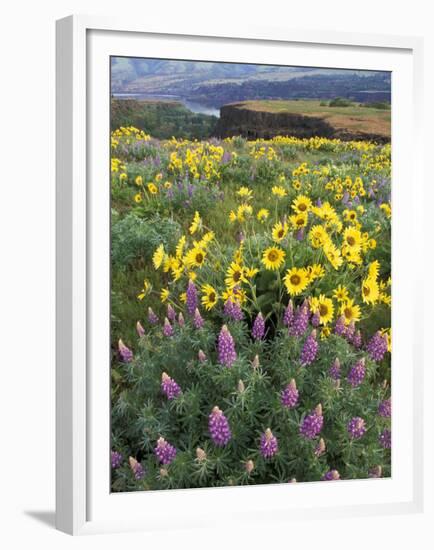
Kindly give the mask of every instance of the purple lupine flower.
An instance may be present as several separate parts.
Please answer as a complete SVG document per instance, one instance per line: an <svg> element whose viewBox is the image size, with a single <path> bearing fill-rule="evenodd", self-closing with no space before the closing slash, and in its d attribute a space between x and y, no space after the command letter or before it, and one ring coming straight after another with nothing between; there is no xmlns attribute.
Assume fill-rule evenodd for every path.
<svg viewBox="0 0 434 550"><path fill-rule="evenodd" d="M391 447L391 432L389 429L385 429L380 433L379 438L379 443L382 447L386 449L390 449Z"/></svg>
<svg viewBox="0 0 434 550"><path fill-rule="evenodd" d="M388 346L387 337L382 335L380 331L377 331L370 340L367 345L367 350L371 358L375 361L381 361L387 351Z"/></svg>
<svg viewBox="0 0 434 550"><path fill-rule="evenodd" d="M277 453L278 449L278 443L277 439L273 434L270 428L266 428L268 429L261 435L260 444L260 449L261 453L264 458L271 458Z"/></svg>
<svg viewBox="0 0 434 550"><path fill-rule="evenodd" d="M307 366L311 364L315 360L318 350L318 343L316 339L316 330L314 329L305 341L302 349L300 358L300 362L302 366Z"/></svg>
<svg viewBox="0 0 434 550"><path fill-rule="evenodd" d="M298 403L299 395L298 389L297 389L295 380L293 378L286 387L281 393L281 404L287 408L291 408L295 407Z"/></svg>
<svg viewBox="0 0 434 550"><path fill-rule="evenodd" d="M293 300L290 300L285 310L283 317L283 324L288 327L292 324L294 317L294 307L292 301Z"/></svg>
<svg viewBox="0 0 434 550"><path fill-rule="evenodd" d="M157 441L157 445L154 449L154 453L160 463L167 465L171 463L174 459L177 452L176 448L169 443L161 436Z"/></svg>
<svg viewBox="0 0 434 550"><path fill-rule="evenodd" d="M302 336L305 332L308 326L309 320L309 308L306 300L302 305L298 307L294 314L293 321L289 328L289 334L293 336L298 337Z"/></svg>
<svg viewBox="0 0 434 550"><path fill-rule="evenodd" d="M312 326L317 327L320 325L320 315L319 311L317 311L312 315L311 322Z"/></svg>
<svg viewBox="0 0 434 550"><path fill-rule="evenodd" d="M224 314L228 317L236 321L241 321L243 318L243 313L241 307L239 303L230 298L225 302L224 309Z"/></svg>
<svg viewBox="0 0 434 550"><path fill-rule="evenodd" d="M172 322L174 322L176 319L176 313L174 309L171 304L168 304L167 309L167 318Z"/></svg>
<svg viewBox="0 0 434 550"><path fill-rule="evenodd" d="M339 359L340 358L336 358L333 363L328 372L330 377L334 380L339 380L341 375L341 367Z"/></svg>
<svg viewBox="0 0 434 550"><path fill-rule="evenodd" d="M207 360L207 357L205 353L200 349L198 353L198 358L199 362L203 363L204 362Z"/></svg>
<svg viewBox="0 0 434 550"><path fill-rule="evenodd" d="M163 332L164 336L169 337L173 336L174 333L173 328L170 322L166 316L165 318L163 328Z"/></svg>
<svg viewBox="0 0 434 550"><path fill-rule="evenodd" d="M161 389L166 396L169 401L179 396L181 392L181 389L174 379L168 376L164 371L162 374Z"/></svg>
<svg viewBox="0 0 434 550"><path fill-rule="evenodd" d="M218 350L219 362L227 367L231 367L235 361L237 357L234 341L232 336L227 326L223 325L219 335L218 342Z"/></svg>
<svg viewBox="0 0 434 550"><path fill-rule="evenodd" d="M196 329L198 329L202 328L204 324L204 320L201 315L198 308L196 308L194 313L193 322L194 325Z"/></svg>
<svg viewBox="0 0 434 550"><path fill-rule="evenodd" d="M133 358L133 354L131 350L123 343L122 339L119 339L118 344L118 349L119 355L122 361L126 363L127 363L131 362Z"/></svg>
<svg viewBox="0 0 434 550"><path fill-rule="evenodd" d="M255 340L260 340L264 337L265 331L265 323L261 312L259 312L253 324L252 331L252 335Z"/></svg>
<svg viewBox="0 0 434 550"><path fill-rule="evenodd" d="M144 477L145 473L144 469L141 463L139 462L134 458L130 456L129 459L129 464L133 474L136 480L140 480Z"/></svg>
<svg viewBox="0 0 434 550"><path fill-rule="evenodd" d="M382 476L382 469L381 465L376 465L378 466L375 466L369 470L369 477L372 478L381 478Z"/></svg>
<svg viewBox="0 0 434 550"><path fill-rule="evenodd" d="M345 331L344 335L346 339L351 343L355 333L355 324L353 320L346 328Z"/></svg>
<svg viewBox="0 0 434 550"><path fill-rule="evenodd" d="M319 403L316 408L308 415L305 416L301 424L300 429L300 434L304 437L308 439L312 439L316 437L320 432L323 426L324 418L323 420L322 407Z"/></svg>
<svg viewBox="0 0 434 550"><path fill-rule="evenodd" d="M120 452L116 451L111 451L111 467L114 469L116 469L120 467L122 463L123 460L123 456Z"/></svg>
<svg viewBox="0 0 434 550"><path fill-rule="evenodd" d="M219 408L220 407L215 406L209 416L209 431L212 439L215 445L220 446L225 446L230 440L232 436L228 421L224 414Z"/></svg>
<svg viewBox="0 0 434 550"><path fill-rule="evenodd" d="M198 302L197 291L196 287L193 281L189 280L186 293L186 302L187 310L190 315L194 315L195 311L198 306Z"/></svg>
<svg viewBox="0 0 434 550"><path fill-rule="evenodd" d="M364 435L366 431L365 420L360 417L353 417L347 425L347 429L349 436L353 439L360 439Z"/></svg>
<svg viewBox="0 0 434 550"><path fill-rule="evenodd" d="M136 324L136 331L139 337L140 338L144 336L145 332L144 328L141 324L140 321L137 321Z"/></svg>
<svg viewBox="0 0 434 550"><path fill-rule="evenodd" d="M320 438L320 439L317 445L316 445L314 453L317 458L326 452L326 446L325 442L323 438Z"/></svg>
<svg viewBox="0 0 434 550"><path fill-rule="evenodd" d="M154 312L151 307L148 307L148 321L152 324L154 325L158 323L159 322L159 318L158 317Z"/></svg>
<svg viewBox="0 0 434 550"><path fill-rule="evenodd" d="M180 327L184 327L185 323L184 317L181 311L178 315L178 323Z"/></svg>
<svg viewBox="0 0 434 550"><path fill-rule="evenodd" d="M345 316L341 315L336 321L334 330L335 334L336 334L340 336L344 336L346 335L346 331Z"/></svg>
<svg viewBox="0 0 434 550"><path fill-rule="evenodd" d="M350 370L347 377L348 383L354 388L358 386L363 382L366 372L365 364L365 360L366 359L362 358L355 363L355 364Z"/></svg>
<svg viewBox="0 0 434 550"><path fill-rule="evenodd" d="M297 230L296 235L296 240L301 241L303 240L304 236L304 228L301 228Z"/></svg>
<svg viewBox="0 0 434 550"><path fill-rule="evenodd" d="M331 469L333 470L330 470L323 475L321 479L323 481L333 481L340 480L340 476L339 472L335 469Z"/></svg>
<svg viewBox="0 0 434 550"><path fill-rule="evenodd" d="M361 330L357 330L352 337L351 342L356 349L357 347L357 349L361 348L362 342Z"/></svg>
<svg viewBox="0 0 434 550"><path fill-rule="evenodd" d="M316 202L316 206L319 207L323 206L322 205L322 202L320 198L318 198Z"/></svg>
<svg viewBox="0 0 434 550"><path fill-rule="evenodd" d="M378 414L382 417L386 418L390 418L391 416L391 398L384 400L379 404L378 409Z"/></svg>

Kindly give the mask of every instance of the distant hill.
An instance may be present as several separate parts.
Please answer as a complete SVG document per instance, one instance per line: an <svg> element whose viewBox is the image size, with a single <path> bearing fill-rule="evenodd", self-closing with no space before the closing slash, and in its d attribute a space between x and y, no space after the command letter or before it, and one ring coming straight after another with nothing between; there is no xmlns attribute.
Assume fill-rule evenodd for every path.
<svg viewBox="0 0 434 550"><path fill-rule="evenodd" d="M390 73L337 69L324 69L308 67L292 67L246 64L164 60L114 57L112 61L111 71L112 93L135 93L160 95L169 94L218 108L226 103L251 99L331 98L338 96L346 97L359 101L390 101Z"/></svg>

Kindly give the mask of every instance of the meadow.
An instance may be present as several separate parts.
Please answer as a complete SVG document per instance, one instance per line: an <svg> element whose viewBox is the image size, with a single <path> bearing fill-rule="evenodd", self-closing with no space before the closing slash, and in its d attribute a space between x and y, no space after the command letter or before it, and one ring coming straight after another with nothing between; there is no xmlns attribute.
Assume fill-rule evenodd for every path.
<svg viewBox="0 0 434 550"><path fill-rule="evenodd" d="M111 131L112 257L111 318L112 360L112 491L129 491L387 477L391 475L391 261L390 146L366 142L278 136L269 140L248 141L240 137L194 141L179 139L158 140L131 126Z"/></svg>

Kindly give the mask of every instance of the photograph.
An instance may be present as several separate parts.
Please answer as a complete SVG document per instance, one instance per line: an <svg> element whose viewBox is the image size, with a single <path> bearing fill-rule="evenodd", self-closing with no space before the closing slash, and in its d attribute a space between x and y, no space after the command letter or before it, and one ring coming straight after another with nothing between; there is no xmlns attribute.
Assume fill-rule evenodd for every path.
<svg viewBox="0 0 434 550"><path fill-rule="evenodd" d="M110 135L102 135L110 152L110 200L110 366L111 437L109 462L112 493L331 481L391 478L391 363L391 234L392 212L391 155L391 71L293 66L288 54L288 65L110 56Z"/></svg>

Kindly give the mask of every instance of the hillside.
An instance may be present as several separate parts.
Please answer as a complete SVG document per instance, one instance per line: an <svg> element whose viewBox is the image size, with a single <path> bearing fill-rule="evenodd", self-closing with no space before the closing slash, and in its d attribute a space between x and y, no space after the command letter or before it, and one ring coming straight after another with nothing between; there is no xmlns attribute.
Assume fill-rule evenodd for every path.
<svg viewBox="0 0 434 550"><path fill-rule="evenodd" d="M203 139L212 135L218 118L209 115L193 113L180 103L176 101L166 101L138 100L132 99L124 100L112 99L111 104L111 130L121 127L133 126L152 134L155 138L168 139L175 135L181 135L187 139Z"/></svg>
<svg viewBox="0 0 434 550"><path fill-rule="evenodd" d="M216 134L220 137L239 135L252 139L262 138L267 139L277 135L292 135L298 137L308 137L317 136L347 140L370 140L384 143L390 141L391 131L391 114L390 109L381 109L363 106L354 103L348 106L332 107L324 102L312 100L256 100L226 105L221 108L221 116L216 129Z"/></svg>

